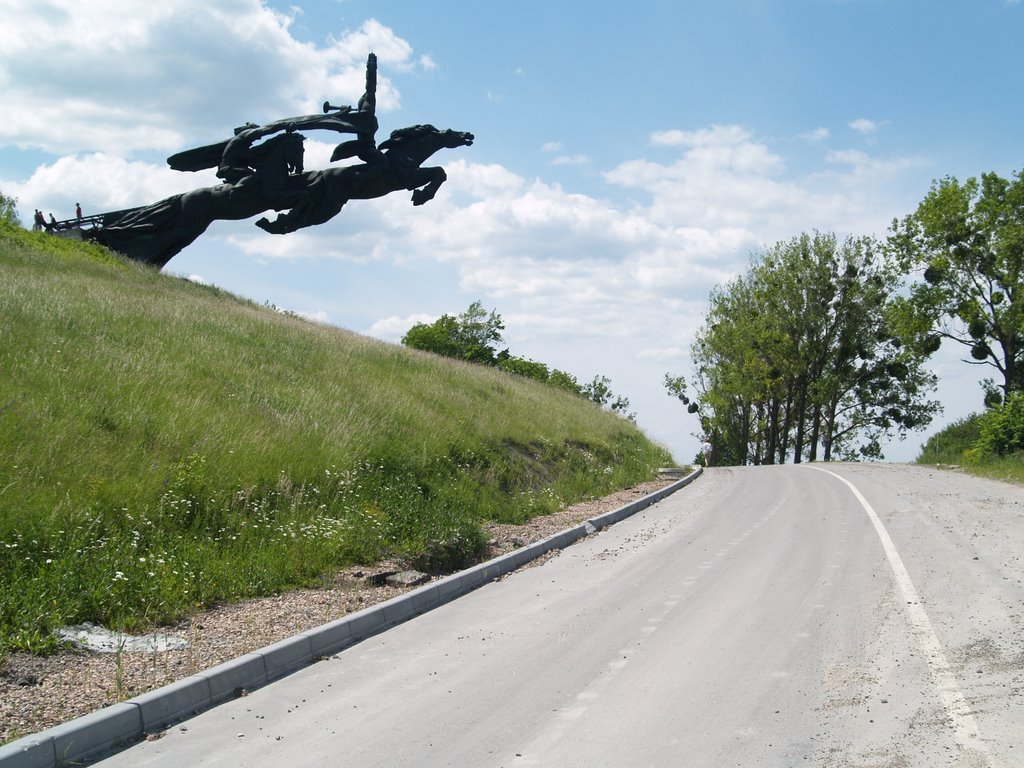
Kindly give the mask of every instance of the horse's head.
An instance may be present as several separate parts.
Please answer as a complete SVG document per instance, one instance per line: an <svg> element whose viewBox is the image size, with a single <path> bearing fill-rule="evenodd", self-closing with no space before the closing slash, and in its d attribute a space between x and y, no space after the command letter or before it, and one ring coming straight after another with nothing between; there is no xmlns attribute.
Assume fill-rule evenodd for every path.
<svg viewBox="0 0 1024 768"><path fill-rule="evenodd" d="M439 130L431 125L418 125L393 131L389 139L381 143L378 148L387 151L389 155L393 152L413 157L419 162L440 149L472 145L474 138L472 133L449 130Z"/></svg>
<svg viewBox="0 0 1024 768"><path fill-rule="evenodd" d="M456 148L462 146L471 146L474 141L474 135L468 132L464 132L448 129L440 132L443 140L443 146L446 148Z"/></svg>

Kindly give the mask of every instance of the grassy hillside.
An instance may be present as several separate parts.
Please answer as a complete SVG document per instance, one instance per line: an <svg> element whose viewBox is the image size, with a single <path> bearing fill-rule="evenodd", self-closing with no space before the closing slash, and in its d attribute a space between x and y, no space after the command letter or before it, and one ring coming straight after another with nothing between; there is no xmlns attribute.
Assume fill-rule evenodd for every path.
<svg viewBox="0 0 1024 768"><path fill-rule="evenodd" d="M481 520L520 521L575 500L647 479L670 458L627 421L556 389L498 371L437 358L275 312L216 289L192 284L113 257L99 248L8 227L0 230L0 585L0 652L11 647L46 649L54 627L87 619L126 628L174 619L198 605L309 584L338 566L396 555L427 569L445 570L469 563L482 554Z"/></svg>

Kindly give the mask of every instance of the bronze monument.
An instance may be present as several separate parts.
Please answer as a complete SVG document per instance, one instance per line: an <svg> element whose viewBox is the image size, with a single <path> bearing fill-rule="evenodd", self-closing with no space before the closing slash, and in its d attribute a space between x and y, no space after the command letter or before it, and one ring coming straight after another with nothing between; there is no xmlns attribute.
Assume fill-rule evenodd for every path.
<svg viewBox="0 0 1024 768"><path fill-rule="evenodd" d="M88 236L128 257L162 268L179 252L199 237L215 219L240 220L271 210L280 212L275 219L260 218L255 224L271 234L283 234L327 221L340 212L347 201L370 199L403 190L412 191L412 203L419 206L432 199L447 176L440 166L421 166L438 149L472 145L474 138L471 133L437 129L430 125L418 125L393 131L389 139L377 146L374 138L378 125L375 113L376 57L371 53L366 64L366 90L355 108L324 103L324 114L294 117L259 126L249 123L235 130L233 138L181 152L167 158L171 168L184 172L215 168L223 183L177 195L147 206L103 214ZM356 156L361 163L312 171L303 170L303 137L299 130L328 130L352 134L357 138L340 143L331 155L331 162Z"/></svg>

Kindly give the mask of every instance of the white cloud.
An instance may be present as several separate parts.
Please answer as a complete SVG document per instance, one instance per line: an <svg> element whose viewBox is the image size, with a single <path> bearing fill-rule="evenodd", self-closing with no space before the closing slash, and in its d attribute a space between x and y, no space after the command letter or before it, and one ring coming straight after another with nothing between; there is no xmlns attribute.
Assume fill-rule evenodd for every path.
<svg viewBox="0 0 1024 768"><path fill-rule="evenodd" d="M396 316L385 317L374 322L367 332L370 336L383 340L397 342L413 326L420 323L430 324L439 318L434 315L416 313L402 317Z"/></svg>
<svg viewBox="0 0 1024 768"><path fill-rule="evenodd" d="M3 189L8 190L18 198L21 208L50 207L64 208L69 216L75 202L81 202L86 214L145 205L172 195L188 191L197 187L219 183L212 170L195 173L179 173L168 168L99 153L80 156L64 156L51 163L38 166L29 178L23 181L7 180L0 181Z"/></svg>
<svg viewBox="0 0 1024 768"><path fill-rule="evenodd" d="M564 145L560 142L553 141L551 142L547 142L541 146L541 152L549 153L560 152Z"/></svg>
<svg viewBox="0 0 1024 768"><path fill-rule="evenodd" d="M654 132L650 136L651 143L655 145L697 147L713 145L734 145L746 142L750 139L750 134L746 129L735 125L714 125L710 127L693 131L684 131L676 129Z"/></svg>
<svg viewBox="0 0 1024 768"><path fill-rule="evenodd" d="M810 143L819 143L824 141L830 137L830 131L826 128L820 127L810 131L806 132L799 135L799 138Z"/></svg>
<svg viewBox="0 0 1024 768"><path fill-rule="evenodd" d="M850 122L849 127L854 131L866 135L871 135L877 132L884 123L864 118L860 118Z"/></svg>
<svg viewBox="0 0 1024 768"><path fill-rule="evenodd" d="M677 129L653 132L650 136L650 140L653 145L670 146L678 146L687 143L687 133Z"/></svg>
<svg viewBox="0 0 1024 768"><path fill-rule="evenodd" d="M643 159L624 162L604 175L607 181L626 188L644 190L652 200L644 214L664 227L683 225L710 231L745 231L748 242L758 243L758 236L770 236L810 209L819 209L822 201L811 199L807 190L783 176L785 161L764 144L753 139L749 132L738 126L715 126L693 132L667 131L659 133L654 143L683 148L677 160L665 163Z"/></svg>
<svg viewBox="0 0 1024 768"><path fill-rule="evenodd" d="M582 154L576 154L574 155L562 155L557 157L552 160L552 165L561 166L579 166L591 164L591 160L589 156Z"/></svg>
<svg viewBox="0 0 1024 768"><path fill-rule="evenodd" d="M498 164L477 164L460 158L443 164L448 171L448 180L442 188L442 192L456 191L469 193L476 197L483 198L513 194L524 188L526 183L524 179L512 171Z"/></svg>
<svg viewBox="0 0 1024 768"><path fill-rule="evenodd" d="M655 145L684 147L688 167L698 166L745 173L766 174L782 170L784 166L782 159L773 153L763 144L754 141L747 130L739 126L717 126L690 132L675 130L658 132L651 135L651 142ZM642 168L652 169L655 164L641 164L631 170L638 170ZM630 165L623 164L620 169Z"/></svg>
<svg viewBox="0 0 1024 768"><path fill-rule="evenodd" d="M306 319L317 323L326 324L330 322L330 316L325 310L316 310L314 311L296 311L295 314Z"/></svg>
<svg viewBox="0 0 1024 768"><path fill-rule="evenodd" d="M886 159L879 159L859 150L846 149L828 152L825 159L827 163L849 167L851 174L858 176L869 176L876 178L893 175L908 169L921 166L924 160L911 156Z"/></svg>
<svg viewBox="0 0 1024 768"><path fill-rule="evenodd" d="M223 138L224 126L237 124L240 115L254 121L317 112L325 97L335 103L354 103L363 92L366 54L377 52L381 70L378 80L377 105L380 112L398 108L400 97L386 70L430 69L430 57L414 58L411 46L387 27L372 19L321 46L300 42L290 34L291 17L272 10L258 0L230 0L213 4L202 0L169 0L156 4L141 0L99 0L87 3L53 0L46 3L24 3L6 15L0 34L0 85L4 89L5 119L0 122L0 142L24 149L34 148L57 154L92 151L120 154L152 150L175 150L194 137Z"/></svg>

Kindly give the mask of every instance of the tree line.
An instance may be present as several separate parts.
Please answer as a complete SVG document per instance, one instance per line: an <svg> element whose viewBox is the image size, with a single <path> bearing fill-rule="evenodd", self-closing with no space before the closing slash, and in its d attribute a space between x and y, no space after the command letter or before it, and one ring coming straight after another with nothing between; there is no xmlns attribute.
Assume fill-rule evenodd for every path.
<svg viewBox="0 0 1024 768"><path fill-rule="evenodd" d="M481 301L474 301L465 312L458 315L444 314L433 323L417 323L403 336L401 343L408 347L474 363L490 366L545 383L589 400L602 407L606 407L630 420L635 420L636 414L629 412L629 398L614 393L611 388L611 381L607 376L597 375L588 383L581 384L573 375L538 361L513 355L508 348L498 349L503 343L502 332L505 328L502 318L495 310L486 311Z"/></svg>
<svg viewBox="0 0 1024 768"><path fill-rule="evenodd" d="M1024 173L1005 180L992 172L962 184L951 176L936 182L913 214L893 221L887 238L849 237L841 240L831 233L802 234L753 254L748 270L710 293L708 313L691 346L692 378L665 374L664 387L699 417L702 432L712 443L718 464L763 464L837 459L882 458L881 440L927 426L942 405L928 398L937 382L925 365L945 339L966 347L967 363L988 366L999 375L983 382L985 405L996 409L1024 390L1024 314L1021 281L1024 264Z"/></svg>

